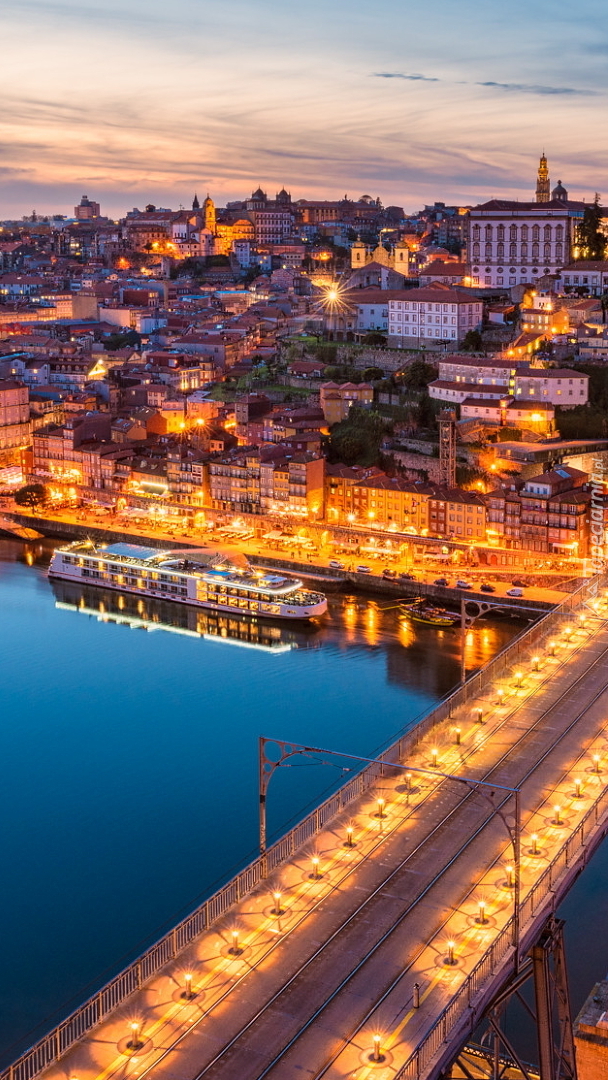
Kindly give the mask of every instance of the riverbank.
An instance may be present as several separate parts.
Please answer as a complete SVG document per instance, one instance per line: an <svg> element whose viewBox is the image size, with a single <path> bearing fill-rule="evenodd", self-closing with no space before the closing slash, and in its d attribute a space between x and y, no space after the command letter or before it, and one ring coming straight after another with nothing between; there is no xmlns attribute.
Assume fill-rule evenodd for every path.
<svg viewBox="0 0 608 1080"><path fill-rule="evenodd" d="M534 618L564 600L565 590L532 584L524 589L522 597L507 596L512 582L503 576L493 575L493 594L479 590L483 579L477 574L471 574L468 569L462 573L470 580L471 588L466 590L436 585L433 580L446 570L418 570L413 580L388 580L377 572L359 572L350 564L343 570L331 568L329 557L307 554L293 559L260 540L251 539L244 542L232 543L222 539L221 549L244 551L252 564L279 569L339 587L400 597L425 596L444 606L459 607L463 599L476 605L470 612L478 615L481 604L485 611L497 606ZM39 516L31 514L13 513L4 517L13 521L18 529L34 530L50 538L64 540L91 539L98 543L122 542L147 545L159 549L217 549L217 541L184 537L176 533L150 532L131 525L127 528L98 522L80 522L66 516ZM483 580L489 576L484 571Z"/></svg>

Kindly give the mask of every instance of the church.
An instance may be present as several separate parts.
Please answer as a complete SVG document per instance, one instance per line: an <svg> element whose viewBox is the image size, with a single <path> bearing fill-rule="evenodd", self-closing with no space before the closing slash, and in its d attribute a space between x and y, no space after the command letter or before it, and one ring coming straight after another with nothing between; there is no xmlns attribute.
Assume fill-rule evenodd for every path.
<svg viewBox="0 0 608 1080"><path fill-rule="evenodd" d="M406 241L398 241L389 251L380 243L374 248L366 245L359 239L351 246L351 270L360 269L372 263L396 271L405 276L409 274L409 249Z"/></svg>

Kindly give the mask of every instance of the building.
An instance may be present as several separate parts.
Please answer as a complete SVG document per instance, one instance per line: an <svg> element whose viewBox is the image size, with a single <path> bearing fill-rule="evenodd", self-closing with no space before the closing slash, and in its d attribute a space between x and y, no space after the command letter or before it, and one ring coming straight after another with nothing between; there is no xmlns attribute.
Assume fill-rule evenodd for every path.
<svg viewBox="0 0 608 1080"><path fill-rule="evenodd" d="M495 400L483 399L473 396L464 399L460 406L460 419L465 420L478 420L484 424L512 427L546 436L551 435L554 430L555 406L542 402L516 401L508 397Z"/></svg>
<svg viewBox="0 0 608 1080"><path fill-rule="evenodd" d="M404 294L407 298L392 298L388 300L388 324L389 344L404 348L448 342L455 344L462 341L468 332L480 328L483 316L483 304L479 297L464 289L453 288L439 283Z"/></svg>
<svg viewBox="0 0 608 1080"><path fill-rule="evenodd" d="M489 286L493 288L533 282L546 275L557 274L562 267L570 263L576 246L576 230L583 218L585 203L569 200L567 191L560 183L549 196L548 181L541 158L542 178L539 173L536 202L522 202L494 199L472 208L469 213L466 243L467 260L472 284Z"/></svg>
<svg viewBox="0 0 608 1080"><path fill-rule="evenodd" d="M515 398L537 402L548 402L554 405L569 408L587 404L588 394L589 376L580 372L565 368L541 369L521 369L516 372L514 383Z"/></svg>
<svg viewBox="0 0 608 1080"><path fill-rule="evenodd" d="M491 491L485 496L488 512L488 534L498 545L511 548L574 557L586 557L589 547L589 518L591 494L585 485L588 475L570 467L559 466L548 472L521 482Z"/></svg>
<svg viewBox="0 0 608 1080"><path fill-rule="evenodd" d="M325 471L325 510L327 520L334 523L352 524L356 518L355 507L355 500L359 512L361 494L357 487L362 481L374 477L383 477L385 474L375 466L366 467L356 466L348 466L339 464L326 464Z"/></svg>
<svg viewBox="0 0 608 1080"><path fill-rule="evenodd" d="M468 278L466 264L455 261L450 261L434 260L426 267L420 271L419 278L420 286L424 287L437 282L452 286L460 286L468 284Z"/></svg>
<svg viewBox="0 0 608 1080"><path fill-rule="evenodd" d="M368 246L359 239L351 247L351 269L356 270L362 268L369 264L374 263L399 272L405 276L409 274L409 262L410 254L408 244L404 241L399 241L388 250L380 243L374 248Z"/></svg>
<svg viewBox="0 0 608 1080"><path fill-rule="evenodd" d="M324 511L324 458L316 454L301 453L268 458L260 462L260 507L262 514L281 513L302 518L322 519Z"/></svg>
<svg viewBox="0 0 608 1080"><path fill-rule="evenodd" d="M100 204L88 199L88 195L83 195L80 204L74 207L74 216L77 221L90 221L100 217Z"/></svg>
<svg viewBox="0 0 608 1080"><path fill-rule="evenodd" d="M459 488L448 488L436 487L430 497L428 505L428 526L430 535L462 540L468 543L485 542L487 525L486 516L486 505L482 496Z"/></svg>
<svg viewBox="0 0 608 1080"><path fill-rule="evenodd" d="M324 502L324 459L317 455L307 453L288 455L283 448L269 447L261 450L256 447L238 449L209 461L209 503L212 508L238 514L282 513L296 517L322 518Z"/></svg>
<svg viewBox="0 0 608 1080"><path fill-rule="evenodd" d="M427 532L429 525L428 506L435 490L434 485L406 480L402 478L383 475L373 475L359 482L353 490L353 517L360 522L377 525L403 532L419 535Z"/></svg>
<svg viewBox="0 0 608 1080"><path fill-rule="evenodd" d="M28 387L15 380L7 379L0 381L0 465L18 464L19 460L19 451L26 449L30 445L31 437L29 391Z"/></svg>
<svg viewBox="0 0 608 1080"><path fill-rule="evenodd" d="M560 269L557 281L557 286L560 292L566 293L579 290L594 296L601 297L608 289L608 261L597 261L582 260L570 262Z"/></svg>
<svg viewBox="0 0 608 1080"><path fill-rule="evenodd" d="M320 403L326 423L330 427L334 424L346 419L353 404L363 407L369 407L373 402L374 394L373 387L367 383L348 383L340 384L330 382L320 385Z"/></svg>

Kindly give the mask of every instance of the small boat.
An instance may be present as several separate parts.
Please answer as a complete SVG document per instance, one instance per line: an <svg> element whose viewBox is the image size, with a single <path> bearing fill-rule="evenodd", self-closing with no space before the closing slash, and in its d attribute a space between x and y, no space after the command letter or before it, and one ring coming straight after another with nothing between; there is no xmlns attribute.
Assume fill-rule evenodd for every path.
<svg viewBox="0 0 608 1080"><path fill-rule="evenodd" d="M444 609L424 606L412 609L407 612L408 617L417 622L442 627L449 627L453 626L458 622L458 618Z"/></svg>

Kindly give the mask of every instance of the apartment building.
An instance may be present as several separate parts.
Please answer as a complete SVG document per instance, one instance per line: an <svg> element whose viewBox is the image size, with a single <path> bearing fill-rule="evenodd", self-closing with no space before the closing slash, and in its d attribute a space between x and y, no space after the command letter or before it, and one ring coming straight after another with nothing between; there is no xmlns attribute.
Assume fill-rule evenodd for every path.
<svg viewBox="0 0 608 1080"><path fill-rule="evenodd" d="M591 492L586 488L587 474L566 466L560 466L527 481L495 489L486 496L489 538L496 538L497 543L504 547L576 557L585 557L588 553Z"/></svg>
<svg viewBox="0 0 608 1080"><path fill-rule="evenodd" d="M483 302L468 290L438 284L405 293L403 298L392 298L388 300L388 326L389 344L398 347L414 347L423 344L450 342L454 344L462 341L468 332L480 327L483 316Z"/></svg>
<svg viewBox="0 0 608 1080"><path fill-rule="evenodd" d="M5 465L13 463L16 452L29 446L31 437L29 394L29 388L16 380L7 379L0 381L0 464Z"/></svg>

